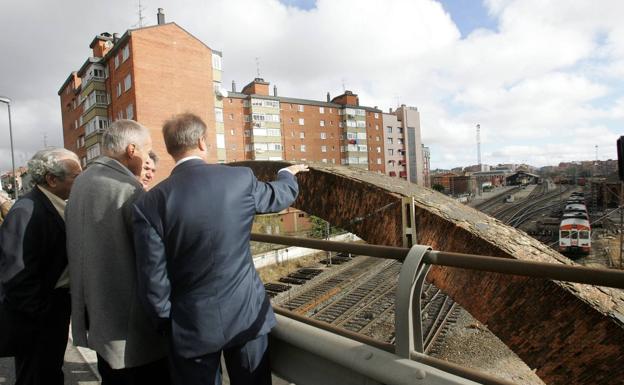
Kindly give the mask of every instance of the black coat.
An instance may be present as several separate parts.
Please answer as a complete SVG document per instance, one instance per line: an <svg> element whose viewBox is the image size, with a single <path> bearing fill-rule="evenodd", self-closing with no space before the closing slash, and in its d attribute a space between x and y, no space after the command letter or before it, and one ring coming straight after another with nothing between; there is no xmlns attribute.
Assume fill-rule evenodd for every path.
<svg viewBox="0 0 624 385"><path fill-rule="evenodd" d="M23 346L28 339L35 335L40 322L45 322L45 318L51 309L51 296L58 280L67 265L65 226L64 221L47 197L36 186L32 191L20 198L10 210L0 229L0 355L12 355L13 345L17 342Z"/></svg>

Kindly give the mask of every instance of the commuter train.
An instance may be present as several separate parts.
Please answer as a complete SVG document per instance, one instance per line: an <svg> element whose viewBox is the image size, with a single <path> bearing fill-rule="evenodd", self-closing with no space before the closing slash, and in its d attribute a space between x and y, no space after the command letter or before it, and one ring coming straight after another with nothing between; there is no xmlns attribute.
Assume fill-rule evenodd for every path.
<svg viewBox="0 0 624 385"><path fill-rule="evenodd" d="M569 256L585 255L590 253L591 249L591 227L583 193L574 192L566 202L563 212L559 230L559 251Z"/></svg>

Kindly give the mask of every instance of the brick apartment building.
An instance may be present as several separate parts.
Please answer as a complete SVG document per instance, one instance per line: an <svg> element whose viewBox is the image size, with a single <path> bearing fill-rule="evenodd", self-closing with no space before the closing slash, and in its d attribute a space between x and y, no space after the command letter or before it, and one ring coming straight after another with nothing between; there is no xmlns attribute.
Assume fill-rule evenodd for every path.
<svg viewBox="0 0 624 385"><path fill-rule="evenodd" d="M212 49L175 23L165 23L163 14L159 9L157 25L129 30L122 36L103 33L95 37L91 43L92 54L76 72L72 72L59 90L65 147L77 153L85 167L101 153L100 142L103 130L114 120L122 118L137 120L151 130L154 150L161 160L158 167L157 181L164 179L171 171L173 162L166 152L161 133L162 123L175 114L188 111L198 115L208 124L209 162L229 162L245 160L283 160L345 165L400 177L427 186L424 175L428 173L428 149L421 144L419 116L416 108L401 106L392 114L385 114L375 107L361 106L357 95L348 90L332 99L328 93L325 101L292 98L278 95L276 87L259 78L254 79L238 93L233 83L231 93L222 86L221 53ZM393 126L392 156L388 156L389 141L384 126Z"/></svg>

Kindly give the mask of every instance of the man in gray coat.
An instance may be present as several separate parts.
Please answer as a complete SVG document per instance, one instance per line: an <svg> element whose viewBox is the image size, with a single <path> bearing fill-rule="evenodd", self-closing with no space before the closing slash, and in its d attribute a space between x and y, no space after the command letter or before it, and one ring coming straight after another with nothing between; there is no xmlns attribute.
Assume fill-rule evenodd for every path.
<svg viewBox="0 0 624 385"><path fill-rule="evenodd" d="M167 369L165 339L155 331L138 300L137 291L137 275L131 228L131 208L133 203L144 191L138 177L151 149L151 139L147 129L134 121L118 120L111 125L103 135L102 144L105 156L96 160L76 180L68 202L66 211L67 245L71 282L73 340L75 345L88 347L95 350L98 356L98 365L103 385L120 384L169 384L169 377Z"/></svg>

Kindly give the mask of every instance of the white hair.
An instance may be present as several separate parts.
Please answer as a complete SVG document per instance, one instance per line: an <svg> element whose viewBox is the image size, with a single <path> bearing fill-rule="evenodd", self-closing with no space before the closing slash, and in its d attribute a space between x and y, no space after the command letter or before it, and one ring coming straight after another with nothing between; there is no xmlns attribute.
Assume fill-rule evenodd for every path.
<svg viewBox="0 0 624 385"><path fill-rule="evenodd" d="M122 119L116 121L107 128L104 133L102 139L102 145L104 150L107 155L116 156L123 154L125 152L128 145L133 144L139 147L143 146L148 142L150 137L148 129L135 121Z"/></svg>
<svg viewBox="0 0 624 385"><path fill-rule="evenodd" d="M68 170L66 160L72 160L79 164L81 163L78 157L75 153L64 148L58 148L52 147L38 151L28 162L28 173L32 178L32 182L39 185L43 185L47 184L45 177L47 174L51 174L63 180L71 170Z"/></svg>

